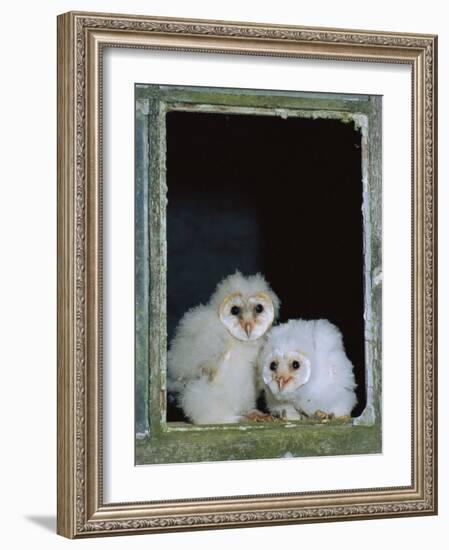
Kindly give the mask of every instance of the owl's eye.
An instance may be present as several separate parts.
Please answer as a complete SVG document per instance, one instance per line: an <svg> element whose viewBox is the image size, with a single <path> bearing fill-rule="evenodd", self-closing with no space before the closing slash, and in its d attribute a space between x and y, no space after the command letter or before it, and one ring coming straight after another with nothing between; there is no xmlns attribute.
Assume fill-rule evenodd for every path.
<svg viewBox="0 0 449 550"><path fill-rule="evenodd" d="M296 370L300 368L300 363L297 361L293 361L291 367L292 365L292 368Z"/></svg>
<svg viewBox="0 0 449 550"><path fill-rule="evenodd" d="M235 305L233 307L232 305L231 311L230 309L231 314L237 316L240 312L240 307L239 307Z"/></svg>
<svg viewBox="0 0 449 550"><path fill-rule="evenodd" d="M277 365L276 362L271 362L270 367L269 365L270 370L275 371L277 369Z"/></svg>
<svg viewBox="0 0 449 550"><path fill-rule="evenodd" d="M261 313L264 311L264 308L262 304L257 304L255 308L256 313L260 314Z"/></svg>

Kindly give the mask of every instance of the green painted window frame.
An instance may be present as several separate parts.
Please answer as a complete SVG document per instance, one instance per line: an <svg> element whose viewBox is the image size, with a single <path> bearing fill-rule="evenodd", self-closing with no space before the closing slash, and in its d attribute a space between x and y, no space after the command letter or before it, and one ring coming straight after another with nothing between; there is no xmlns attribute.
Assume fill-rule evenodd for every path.
<svg viewBox="0 0 449 550"><path fill-rule="evenodd" d="M333 94L219 88L186 87L139 83L135 87L135 275L135 363L136 437L135 464L179 463L186 462L378 453L382 451L381 413L382 343L381 317L382 291L382 224L381 135L382 97L369 95ZM353 125L361 131L364 237L365 353L366 406L361 415L347 423L332 421L325 424L311 420L265 423L200 426L166 422L166 364L167 346L166 323L166 219L167 191L165 162L166 152L165 114L172 110L185 111L232 113L286 117L333 118Z"/></svg>

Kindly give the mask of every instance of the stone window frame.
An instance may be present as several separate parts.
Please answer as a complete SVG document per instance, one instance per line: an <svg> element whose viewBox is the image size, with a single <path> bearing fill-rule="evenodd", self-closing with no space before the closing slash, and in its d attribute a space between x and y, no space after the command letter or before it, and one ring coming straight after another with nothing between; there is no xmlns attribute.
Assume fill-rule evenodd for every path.
<svg viewBox="0 0 449 550"><path fill-rule="evenodd" d="M177 86L152 84L136 84L135 89L135 165L136 175L135 212L136 221L135 242L136 246L135 331L136 464L174 463L225 460L378 453L382 451L381 421L382 333L382 229L381 130L382 100L380 96ZM178 111L264 115L290 117L338 119L353 126L361 132L363 203L365 368L366 405L361 415L352 419L351 423L330 422L326 425L310 419L277 423L196 426L185 423L167 423L166 359L167 349L166 320L166 203L166 114L170 111Z"/></svg>

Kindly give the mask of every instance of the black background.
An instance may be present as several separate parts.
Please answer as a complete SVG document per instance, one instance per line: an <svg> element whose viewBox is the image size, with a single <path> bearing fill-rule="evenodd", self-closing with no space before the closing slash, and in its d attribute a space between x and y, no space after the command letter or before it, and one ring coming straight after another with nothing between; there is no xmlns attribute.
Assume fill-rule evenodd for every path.
<svg viewBox="0 0 449 550"><path fill-rule="evenodd" d="M281 300L280 322L295 318L315 319L324 317L337 325L343 333L346 352L354 366L359 404L353 412L356 417L365 405L363 295L363 248L361 154L360 134L352 125L335 120L246 115L179 112L168 112L167 117L167 173L168 195L167 224L168 261L167 290L168 335L169 341L179 320L188 309L201 303L206 303L220 280L237 269L246 275L261 271ZM170 404L167 419L173 420L181 418Z"/></svg>

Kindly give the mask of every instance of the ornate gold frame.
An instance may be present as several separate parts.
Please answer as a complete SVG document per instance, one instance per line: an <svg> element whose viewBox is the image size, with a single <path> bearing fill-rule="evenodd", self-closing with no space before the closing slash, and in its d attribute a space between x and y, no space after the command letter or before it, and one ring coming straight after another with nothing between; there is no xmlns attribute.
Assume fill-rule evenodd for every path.
<svg viewBox="0 0 449 550"><path fill-rule="evenodd" d="M428 35L313 28L71 12L58 17L58 534L73 538L97 535L253 526L322 521L436 514L437 510L436 369L436 155L437 37ZM413 177L412 226L413 335L412 364L412 485L405 487L283 495L220 498L186 501L104 504L102 498L101 383L102 349L101 302L101 157L100 152L101 52L104 45L119 47L147 48L270 56L409 64L412 69Z"/></svg>

